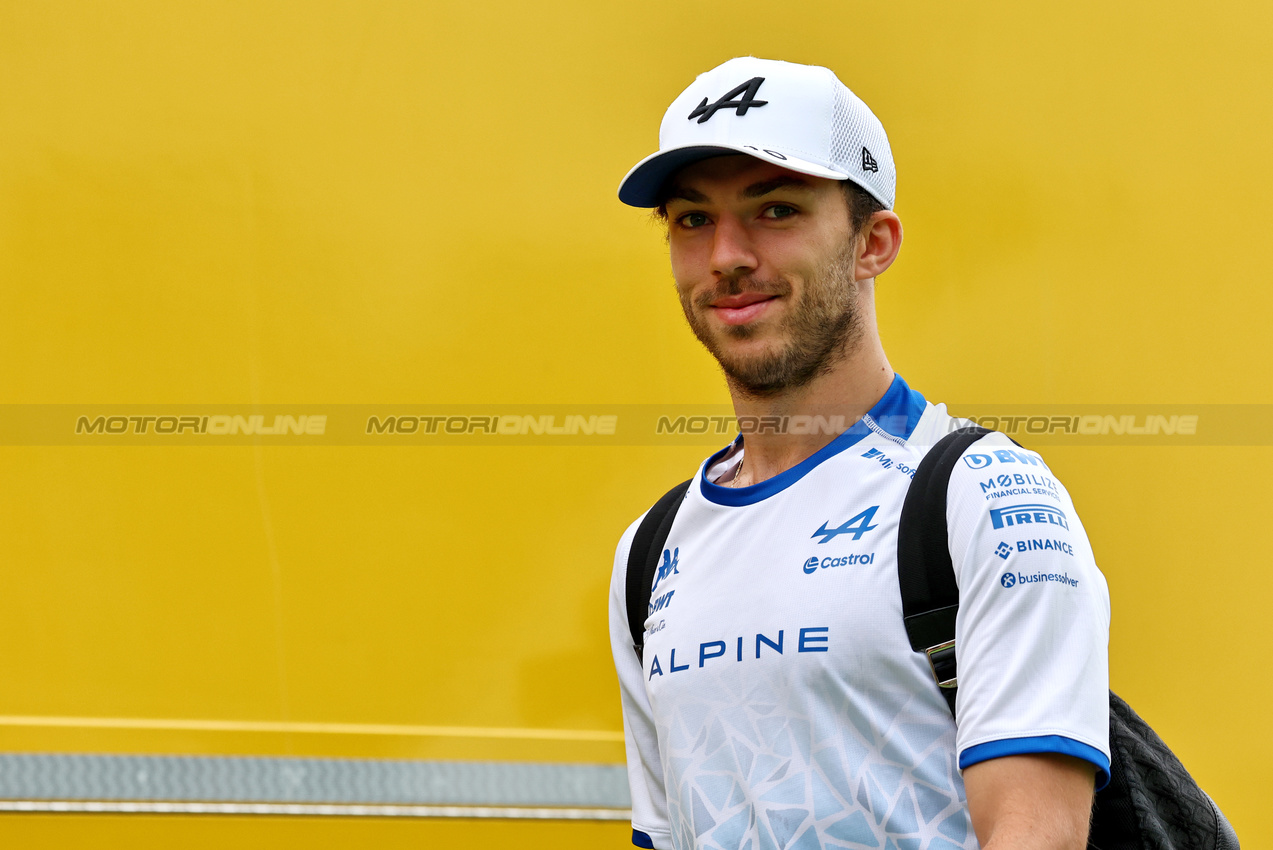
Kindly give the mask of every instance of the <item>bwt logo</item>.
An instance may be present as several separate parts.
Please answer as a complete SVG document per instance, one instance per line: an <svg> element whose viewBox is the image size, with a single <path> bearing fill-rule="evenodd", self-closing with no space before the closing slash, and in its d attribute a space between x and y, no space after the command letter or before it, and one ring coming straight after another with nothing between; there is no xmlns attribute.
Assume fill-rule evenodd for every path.
<svg viewBox="0 0 1273 850"><path fill-rule="evenodd" d="M997 529L1028 524L1047 524L1058 525L1068 530L1068 523L1066 515L1059 509L1047 505L1035 504L1023 504L990 510L993 528Z"/></svg>
<svg viewBox="0 0 1273 850"><path fill-rule="evenodd" d="M965 455L963 459L967 466L975 470L983 469L996 461L1003 463L1018 463L1047 468L1040 456L1034 453L1011 450L997 450L990 454L979 454L975 453Z"/></svg>
<svg viewBox="0 0 1273 850"><path fill-rule="evenodd" d="M653 586L651 590L652 593L656 590L661 582L674 574L679 574L678 566L679 558L679 546L674 552L667 549L663 550L663 562L658 568L656 578Z"/></svg>

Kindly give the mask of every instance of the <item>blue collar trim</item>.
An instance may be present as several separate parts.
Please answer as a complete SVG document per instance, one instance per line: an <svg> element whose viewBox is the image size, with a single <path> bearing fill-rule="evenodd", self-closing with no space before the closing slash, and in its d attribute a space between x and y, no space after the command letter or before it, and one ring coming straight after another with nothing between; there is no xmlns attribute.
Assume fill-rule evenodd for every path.
<svg viewBox="0 0 1273 850"><path fill-rule="evenodd" d="M863 420L859 420L849 429L800 463L774 477L755 485L736 489L717 485L707 480L706 473L733 445L744 440L741 434L734 442L712 455L700 469L700 492L708 501L725 506L742 506L757 503L788 488L823 462L856 444L872 431ZM895 374L893 381L884 395L867 414L876 425L885 432L904 441L909 439L926 408L926 401L920 393L910 389L900 375Z"/></svg>

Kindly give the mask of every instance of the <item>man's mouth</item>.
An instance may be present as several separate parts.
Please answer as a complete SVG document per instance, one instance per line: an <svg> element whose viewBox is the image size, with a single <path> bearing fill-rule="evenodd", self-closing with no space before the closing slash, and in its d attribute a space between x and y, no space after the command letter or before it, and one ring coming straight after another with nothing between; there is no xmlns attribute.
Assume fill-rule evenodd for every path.
<svg viewBox="0 0 1273 850"><path fill-rule="evenodd" d="M735 295L725 296L715 299L710 305L716 316L727 325L740 325L753 321L769 309L770 303L778 298L778 295L758 292L745 292Z"/></svg>

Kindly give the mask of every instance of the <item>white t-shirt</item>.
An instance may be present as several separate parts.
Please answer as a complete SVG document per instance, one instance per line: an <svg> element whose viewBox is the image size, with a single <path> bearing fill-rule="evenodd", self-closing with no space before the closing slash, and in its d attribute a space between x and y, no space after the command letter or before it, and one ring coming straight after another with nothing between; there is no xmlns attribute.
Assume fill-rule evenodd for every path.
<svg viewBox="0 0 1273 850"><path fill-rule="evenodd" d="M1061 752L1090 761L1098 767L1098 786L1108 779L1108 591L1069 495L1039 456L994 433L969 447L951 476L947 514L951 554L961 598L956 634L959 663L958 730L923 654L912 651L904 629L896 563L897 523L908 486L924 453L958 422L898 378L866 418L794 468L752 487L733 489L711 483L739 459L740 441L711 457L698 470L672 525L651 597L642 665L633 650L626 616L625 583L628 554L638 521L625 532L617 548L610 600L611 641L620 684L633 812L633 844L653 848L949 850L979 846L966 808L961 768L1010 753Z"/></svg>

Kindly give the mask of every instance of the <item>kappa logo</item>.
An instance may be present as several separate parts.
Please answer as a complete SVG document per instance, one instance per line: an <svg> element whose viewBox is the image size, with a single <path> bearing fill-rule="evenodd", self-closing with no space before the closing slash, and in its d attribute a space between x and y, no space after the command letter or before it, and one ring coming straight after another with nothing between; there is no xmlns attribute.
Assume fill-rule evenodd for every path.
<svg viewBox="0 0 1273 850"><path fill-rule="evenodd" d="M869 524L879 508L878 506L872 506L853 517L835 529L828 529L827 522L823 522L818 530L813 533L811 537L823 537L818 544L824 544L831 541L839 534L852 534L852 539L856 541L861 539L865 533L876 528L878 526Z"/></svg>
<svg viewBox="0 0 1273 850"><path fill-rule="evenodd" d="M755 99L758 89L766 79L762 77L755 77L733 89L715 102L709 105L706 96L702 101L688 116L690 120L697 118L700 125L713 117L716 112L722 109L734 109L739 117L745 116L749 108L758 108L767 105L768 101L760 101ZM732 100L737 96L742 96L740 100Z"/></svg>
<svg viewBox="0 0 1273 850"><path fill-rule="evenodd" d="M862 167L863 171L875 172L879 172L879 165L867 148L862 147Z"/></svg>
<svg viewBox="0 0 1273 850"><path fill-rule="evenodd" d="M656 578L650 593L655 592L661 582L674 574L679 574L678 564L679 562L679 547L672 551L664 549L663 553L663 562L658 568Z"/></svg>

